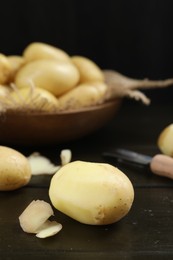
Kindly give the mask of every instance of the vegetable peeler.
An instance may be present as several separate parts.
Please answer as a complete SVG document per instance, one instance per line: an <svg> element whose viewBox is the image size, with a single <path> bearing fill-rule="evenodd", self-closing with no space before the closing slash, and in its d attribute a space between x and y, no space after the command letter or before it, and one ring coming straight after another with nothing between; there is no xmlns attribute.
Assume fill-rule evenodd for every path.
<svg viewBox="0 0 173 260"><path fill-rule="evenodd" d="M105 152L103 153L103 157L107 160L113 163L123 164L121 165L129 166L140 169L146 169L150 170L154 174L173 179L173 159L169 156L162 154L158 154L152 157L147 155L138 153L130 150L124 149L116 149L114 150L109 152Z"/></svg>

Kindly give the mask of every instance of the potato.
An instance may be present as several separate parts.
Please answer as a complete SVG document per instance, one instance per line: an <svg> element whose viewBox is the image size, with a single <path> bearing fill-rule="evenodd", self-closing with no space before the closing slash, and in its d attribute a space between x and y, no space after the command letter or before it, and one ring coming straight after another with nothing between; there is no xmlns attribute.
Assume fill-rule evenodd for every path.
<svg viewBox="0 0 173 260"><path fill-rule="evenodd" d="M128 213L132 205L134 197L134 190L132 184L128 178L123 172L109 164L91 162L75 161L65 165L59 170L55 174L52 178L49 189L49 196L51 201L55 208L72 218L84 224L99 225L104 225L113 223L119 220Z"/></svg>
<svg viewBox="0 0 173 260"><path fill-rule="evenodd" d="M43 59L56 59L62 61L69 61L70 59L69 55L67 53L60 49L52 46L48 44L39 42L34 42L30 44L24 49L23 56L27 62L30 62L34 60Z"/></svg>
<svg viewBox="0 0 173 260"><path fill-rule="evenodd" d="M16 90L10 93L11 101L12 99L11 105L15 110L15 108L19 110L25 109L26 110L50 112L57 111L59 108L59 103L57 98L52 94L48 91L44 89L38 88L21 88L23 89ZM8 98L9 100L9 95Z"/></svg>
<svg viewBox="0 0 173 260"><path fill-rule="evenodd" d="M93 81L99 81L103 82L104 81L104 77L102 72L100 68L91 60L85 57L81 56L72 56L71 59L72 61L78 69L80 73L80 83L88 82Z"/></svg>
<svg viewBox="0 0 173 260"><path fill-rule="evenodd" d="M53 60L45 60L41 59L43 60L39 60L28 63L21 68L17 74L15 78L15 84L20 88L28 87L33 86L45 89L47 90L56 96L62 95L64 93L76 86L79 80L79 73L77 69L72 63L68 62Z"/></svg>
<svg viewBox="0 0 173 260"><path fill-rule="evenodd" d="M0 146L0 191L5 191L14 190L19 188L25 185L30 181L31 175L31 169L28 161L26 157L22 154L14 149L4 146Z"/></svg>
<svg viewBox="0 0 173 260"><path fill-rule="evenodd" d="M13 82L16 74L19 69L25 64L25 61L23 57L22 56L12 55L11 56L7 56L7 58L11 66L11 70L10 81Z"/></svg>
<svg viewBox="0 0 173 260"><path fill-rule="evenodd" d="M12 69L11 65L6 56L0 53L0 84L5 84L9 82L11 75L11 69Z"/></svg>
<svg viewBox="0 0 173 260"><path fill-rule="evenodd" d="M102 103L104 99L105 94L107 90L107 86L105 83L101 82L92 82L88 83L84 83L79 85L73 89L69 91L60 97L59 98L60 110L78 109Z"/></svg>
<svg viewBox="0 0 173 260"><path fill-rule="evenodd" d="M161 152L166 155L173 157L173 124L171 124L169 125L163 129L158 138L158 146Z"/></svg>

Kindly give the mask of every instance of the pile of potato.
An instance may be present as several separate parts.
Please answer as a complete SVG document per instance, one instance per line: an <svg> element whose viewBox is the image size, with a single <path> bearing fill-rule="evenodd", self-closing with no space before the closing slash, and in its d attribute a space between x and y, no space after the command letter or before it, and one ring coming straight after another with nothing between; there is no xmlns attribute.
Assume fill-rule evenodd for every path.
<svg viewBox="0 0 173 260"><path fill-rule="evenodd" d="M107 86L104 81L104 75L101 69L92 61L86 57L78 56L69 56L67 53L60 49L44 43L35 42L28 45L24 50L21 56L5 56L4 54L0 54L0 110L5 111L9 110L14 111L44 111L48 112L69 110L77 109L98 104L103 102L107 90Z"/></svg>

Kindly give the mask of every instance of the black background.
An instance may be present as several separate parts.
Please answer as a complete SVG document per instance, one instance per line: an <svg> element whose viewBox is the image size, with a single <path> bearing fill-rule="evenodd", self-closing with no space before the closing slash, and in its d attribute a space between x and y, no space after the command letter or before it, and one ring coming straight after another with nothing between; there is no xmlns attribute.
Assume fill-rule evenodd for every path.
<svg viewBox="0 0 173 260"><path fill-rule="evenodd" d="M26 45L34 41L40 41L51 44L63 49L71 55L82 55L92 59L103 69L114 69L128 76L136 78L140 78L161 79L173 77L173 0L109 0L105 1L95 0L31 0L19 1L13 0L9 1L7 0L0 3L0 52L7 55L16 54L21 54ZM173 94L173 87L165 90L161 90L147 91L147 95L152 98L153 102L172 102Z"/></svg>

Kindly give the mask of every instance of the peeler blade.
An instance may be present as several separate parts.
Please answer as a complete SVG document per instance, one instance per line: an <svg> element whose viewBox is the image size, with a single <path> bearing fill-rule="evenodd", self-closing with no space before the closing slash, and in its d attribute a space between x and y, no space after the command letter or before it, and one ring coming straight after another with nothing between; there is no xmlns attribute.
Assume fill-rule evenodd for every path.
<svg viewBox="0 0 173 260"><path fill-rule="evenodd" d="M152 159L152 157L147 155L138 153L130 150L124 149L122 149L118 148L120 149L115 149L111 151L105 152L103 152L103 157L107 160L117 163L131 166L141 168L145 168L149 166Z"/></svg>

